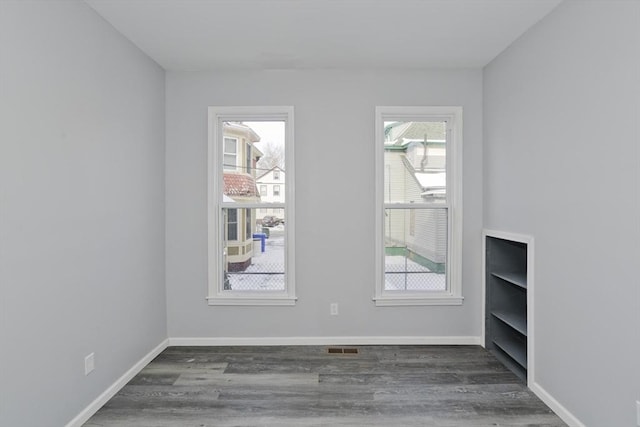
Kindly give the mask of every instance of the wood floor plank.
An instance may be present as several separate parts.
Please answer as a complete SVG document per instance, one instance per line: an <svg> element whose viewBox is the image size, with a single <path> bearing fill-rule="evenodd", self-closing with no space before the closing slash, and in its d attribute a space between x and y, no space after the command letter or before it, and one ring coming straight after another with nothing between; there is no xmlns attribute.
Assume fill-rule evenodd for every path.
<svg viewBox="0 0 640 427"><path fill-rule="evenodd" d="M475 346L358 346L358 355L332 355L322 346L237 347L170 347L158 356L134 378L86 423L85 427L250 426L413 426L436 427L561 427L566 425L517 378L483 348Z"/></svg>

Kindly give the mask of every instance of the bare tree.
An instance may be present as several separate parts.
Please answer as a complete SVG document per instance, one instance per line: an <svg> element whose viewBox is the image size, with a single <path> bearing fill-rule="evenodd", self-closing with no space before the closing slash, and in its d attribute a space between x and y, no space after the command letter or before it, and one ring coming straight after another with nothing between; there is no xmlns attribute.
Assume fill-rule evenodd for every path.
<svg viewBox="0 0 640 427"><path fill-rule="evenodd" d="M278 145L272 142L266 142L264 147L260 147L260 149L263 153L263 155L257 163L257 167L259 171L265 172L277 166L284 170L285 158L283 145Z"/></svg>

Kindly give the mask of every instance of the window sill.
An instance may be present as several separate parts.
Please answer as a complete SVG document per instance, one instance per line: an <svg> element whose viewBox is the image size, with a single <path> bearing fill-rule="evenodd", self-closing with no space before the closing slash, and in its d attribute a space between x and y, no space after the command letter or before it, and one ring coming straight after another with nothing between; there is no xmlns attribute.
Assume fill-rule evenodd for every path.
<svg viewBox="0 0 640 427"><path fill-rule="evenodd" d="M373 299L377 307L396 306L455 306L462 305L464 298L461 296L440 296L418 297L398 297L381 296Z"/></svg>
<svg viewBox="0 0 640 427"><path fill-rule="evenodd" d="M207 297L208 305L213 306L293 306L296 304L297 298L293 297L264 297L260 298L252 297Z"/></svg>

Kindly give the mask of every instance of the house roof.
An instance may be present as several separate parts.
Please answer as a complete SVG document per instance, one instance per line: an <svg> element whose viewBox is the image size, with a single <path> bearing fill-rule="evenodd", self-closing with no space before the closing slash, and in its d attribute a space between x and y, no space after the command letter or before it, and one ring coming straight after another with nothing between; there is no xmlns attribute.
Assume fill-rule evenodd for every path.
<svg viewBox="0 0 640 427"><path fill-rule="evenodd" d="M247 139L252 143L260 142L260 136L250 127L243 123L239 122L224 122L224 131L240 133L244 134Z"/></svg>
<svg viewBox="0 0 640 427"><path fill-rule="evenodd" d="M417 171L409 161L403 155L402 160L403 165L421 189L421 196L433 196L446 195L446 170L435 170L424 172Z"/></svg>
<svg viewBox="0 0 640 427"><path fill-rule="evenodd" d="M257 197L259 195L254 178L246 174L230 173L223 173L224 186L223 195L232 196Z"/></svg>
<svg viewBox="0 0 640 427"><path fill-rule="evenodd" d="M414 174L421 186L425 191L431 190L442 189L446 189L446 172L442 171L434 172L419 172L415 171Z"/></svg>
<svg viewBox="0 0 640 427"><path fill-rule="evenodd" d="M427 142L445 142L446 138L446 126L444 122L395 122L385 126L385 138L386 144L393 144L404 145L412 141L424 141L426 135Z"/></svg>

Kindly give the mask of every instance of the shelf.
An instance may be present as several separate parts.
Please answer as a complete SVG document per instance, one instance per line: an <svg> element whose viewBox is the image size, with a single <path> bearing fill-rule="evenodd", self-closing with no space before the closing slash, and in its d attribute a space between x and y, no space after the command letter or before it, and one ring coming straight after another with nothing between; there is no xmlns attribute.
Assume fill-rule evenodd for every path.
<svg viewBox="0 0 640 427"><path fill-rule="evenodd" d="M498 278L510 283L521 288L525 289L527 288L526 273L502 272L499 273L495 272L491 272L491 275Z"/></svg>
<svg viewBox="0 0 640 427"><path fill-rule="evenodd" d="M527 380L527 370L515 361L503 351L497 347L490 351L494 356L526 384Z"/></svg>
<svg viewBox="0 0 640 427"><path fill-rule="evenodd" d="M529 296L528 284L533 290L533 283L527 283L529 269L532 268L532 239L526 236L503 233L493 231L485 234L485 245L484 274L486 290L485 309L485 345L503 364L526 382L527 376L528 321L529 311L527 305Z"/></svg>
<svg viewBox="0 0 640 427"><path fill-rule="evenodd" d="M502 338L494 338L493 343L516 362L521 366L526 369L527 365L527 356L526 345L523 344L516 341Z"/></svg>
<svg viewBox="0 0 640 427"><path fill-rule="evenodd" d="M490 313L495 317L514 329L524 336L527 336L527 325L526 314L524 316L504 311L494 310Z"/></svg>

